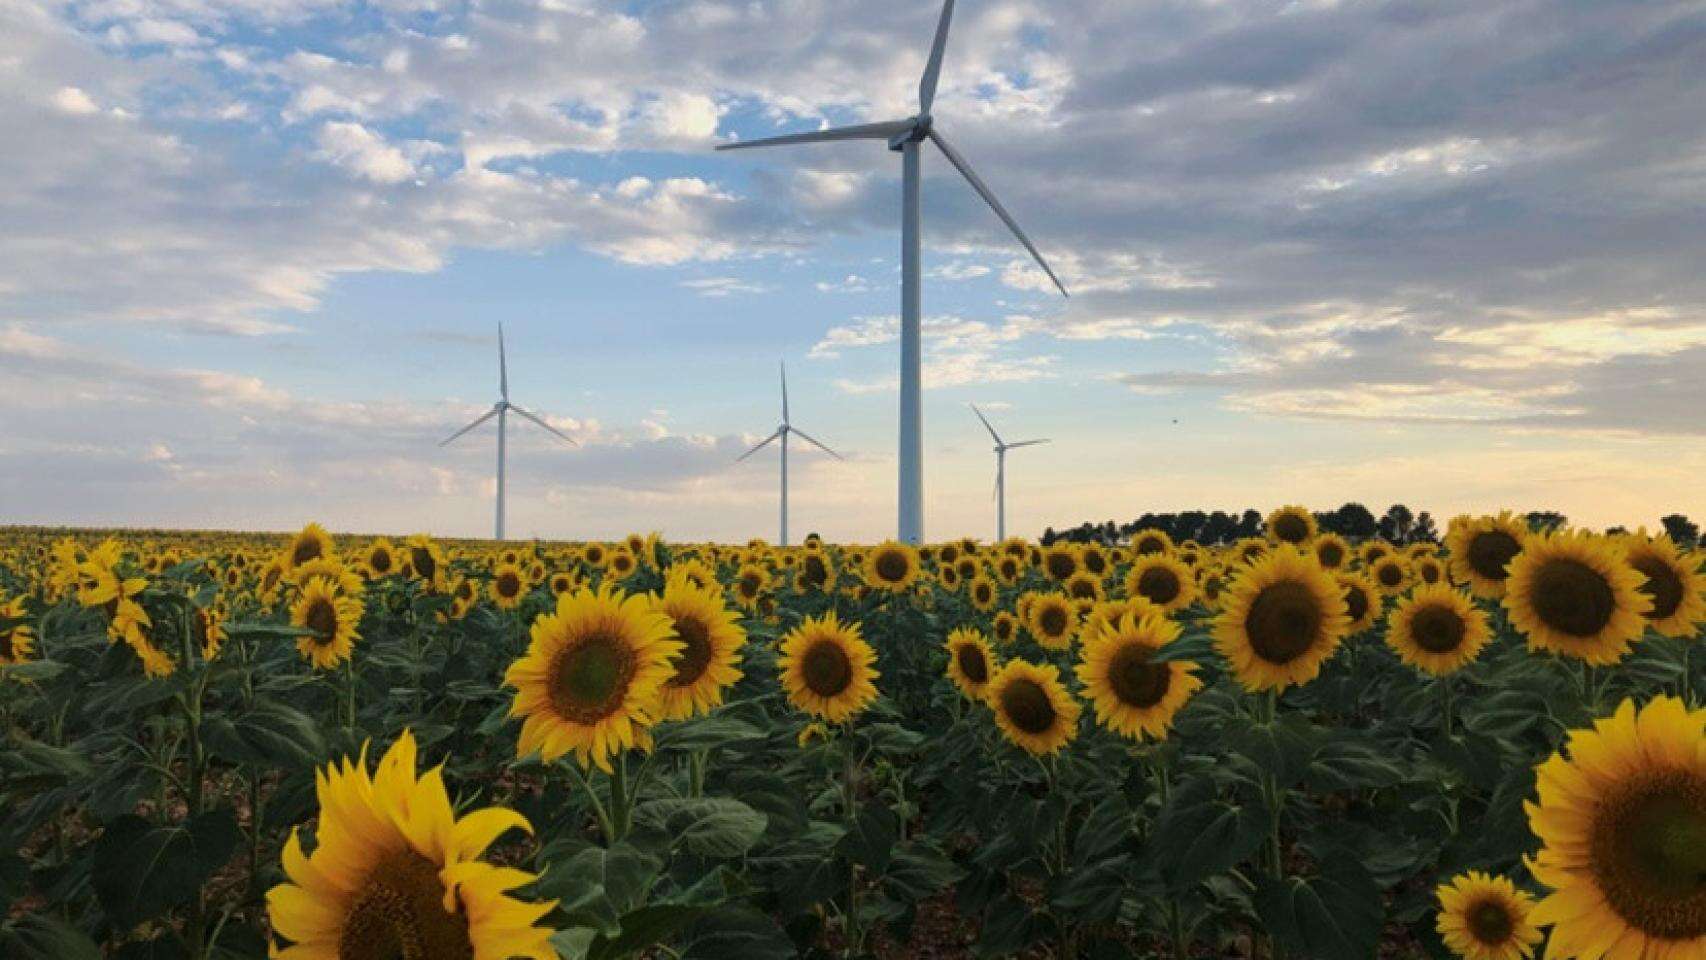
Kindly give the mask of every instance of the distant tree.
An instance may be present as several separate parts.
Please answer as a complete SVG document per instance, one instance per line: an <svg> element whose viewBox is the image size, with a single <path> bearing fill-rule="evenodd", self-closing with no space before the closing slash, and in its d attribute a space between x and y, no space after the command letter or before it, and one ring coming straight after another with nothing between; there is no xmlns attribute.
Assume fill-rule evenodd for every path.
<svg viewBox="0 0 1706 960"><path fill-rule="evenodd" d="M1525 519L1531 531L1542 533L1552 533L1567 524L1567 517L1561 513L1554 511L1533 511L1525 514Z"/></svg>
<svg viewBox="0 0 1706 960"><path fill-rule="evenodd" d="M1393 504L1377 524L1377 531L1382 538L1394 543L1402 543L1407 542L1411 526L1414 522L1414 515L1408 507L1402 504Z"/></svg>
<svg viewBox="0 0 1706 960"><path fill-rule="evenodd" d="M1620 536L1629 533L1627 526L1617 525L1616 526L1608 527L1604 533L1608 536Z"/></svg>
<svg viewBox="0 0 1706 960"><path fill-rule="evenodd" d="M1053 544L1057 538L1057 534L1051 525L1045 528L1040 540L1040 544L1044 546L1048 546Z"/></svg>
<svg viewBox="0 0 1706 960"><path fill-rule="evenodd" d="M1355 540L1367 539L1375 535L1377 528L1377 521L1371 512L1360 503L1348 502L1332 513L1321 515L1331 522L1322 522L1322 529Z"/></svg>
<svg viewBox="0 0 1706 960"><path fill-rule="evenodd" d="M1682 514L1671 514L1662 518L1661 523L1667 534L1674 541L1680 545L1691 547L1697 544L1700 539L1700 527Z"/></svg>
<svg viewBox="0 0 1706 960"><path fill-rule="evenodd" d="M1247 538L1260 536L1263 532L1264 518L1262 514L1253 509L1246 509L1239 518L1236 534L1237 538Z"/></svg>
<svg viewBox="0 0 1706 960"><path fill-rule="evenodd" d="M1409 535L1409 542L1413 543L1422 542L1437 543L1439 539L1437 528L1434 520L1429 512L1424 510L1418 514Z"/></svg>

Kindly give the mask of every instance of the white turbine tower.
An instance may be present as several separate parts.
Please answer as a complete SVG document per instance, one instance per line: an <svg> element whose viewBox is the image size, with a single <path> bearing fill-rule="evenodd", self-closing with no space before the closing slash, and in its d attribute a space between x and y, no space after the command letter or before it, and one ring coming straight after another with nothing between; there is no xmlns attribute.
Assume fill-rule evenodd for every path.
<svg viewBox="0 0 1706 960"><path fill-rule="evenodd" d="M771 443L780 440L780 546L787 546L789 542L788 507L788 441L790 434L798 435L802 439L839 460L843 459L840 455L801 430L791 425L785 371L785 363L781 368L782 420L776 431L738 458L736 462L743 462Z"/></svg>
<svg viewBox="0 0 1706 960"><path fill-rule="evenodd" d="M505 540L506 437L508 414L512 412L530 421L571 445L577 445L573 439L550 425L533 413L510 402L502 324L498 325L498 341L500 357L500 398L488 412L441 442L440 447L448 445L493 418L497 418L496 498L494 540Z"/></svg>
<svg viewBox="0 0 1706 960"><path fill-rule="evenodd" d="M1049 443L1050 439L1039 439L1008 443L1004 441L987 419L975 405L971 405L974 412L986 428L995 442L994 451L997 457L997 470L995 484L995 492L997 503L997 541L1005 541L1005 458L1008 450Z"/></svg>
<svg viewBox="0 0 1706 960"><path fill-rule="evenodd" d="M847 140L886 140L891 150L902 153L902 289L898 509L898 533L900 540L915 544L923 542L923 508L921 394L920 144L927 139L933 142L1005 224L1065 296L1067 290L1028 237L968 163L937 128L930 113L937 86L955 1L945 1L919 91L919 113L911 118L834 128L813 132L719 145L720 150Z"/></svg>

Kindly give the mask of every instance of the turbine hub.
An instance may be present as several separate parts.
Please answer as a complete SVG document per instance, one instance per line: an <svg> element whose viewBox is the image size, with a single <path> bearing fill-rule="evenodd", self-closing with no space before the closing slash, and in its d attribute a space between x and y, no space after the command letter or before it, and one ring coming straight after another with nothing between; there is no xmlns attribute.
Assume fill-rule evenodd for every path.
<svg viewBox="0 0 1706 960"><path fill-rule="evenodd" d="M928 135L933 123L933 119L930 114L926 113L912 117L908 129L892 137L889 142L890 149L897 152L901 151L905 144L922 142Z"/></svg>

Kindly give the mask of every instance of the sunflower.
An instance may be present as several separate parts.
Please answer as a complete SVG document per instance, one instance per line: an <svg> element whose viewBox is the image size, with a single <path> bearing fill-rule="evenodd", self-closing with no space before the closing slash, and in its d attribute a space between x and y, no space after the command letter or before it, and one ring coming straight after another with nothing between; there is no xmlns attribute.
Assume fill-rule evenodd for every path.
<svg viewBox="0 0 1706 960"><path fill-rule="evenodd" d="M1610 718L1597 720L1592 729L1571 731L1567 740L1568 759L1560 752L1537 767L1537 802L1525 803L1530 827L1542 844L1529 866L1537 881L1552 889L1531 914L1534 925L1552 927L1546 955L1559 958L1650 958L1680 960L1706 955L1706 708L1691 710L1677 697L1659 696L1640 709L1626 699Z"/></svg>
<svg viewBox="0 0 1706 960"><path fill-rule="evenodd" d="M862 639L858 623L841 623L833 610L817 618L808 618L783 638L777 663L781 683L792 706L817 718L833 723L847 722L873 702L878 695L874 682L880 675L874 668L875 651Z"/></svg>
<svg viewBox="0 0 1706 960"><path fill-rule="evenodd" d="M1345 567L1353 555L1353 551L1343 537L1333 533L1323 533L1316 537L1310 545L1310 549L1318 562L1324 569L1337 570Z"/></svg>
<svg viewBox="0 0 1706 960"><path fill-rule="evenodd" d="M1228 584L1226 573L1218 567L1199 569L1197 588L1200 601L1208 610L1217 610Z"/></svg>
<svg viewBox="0 0 1706 960"><path fill-rule="evenodd" d="M1076 736L1081 708L1060 682L1058 669L1052 665L1036 665L1023 660L1012 660L1001 667L990 681L986 699L993 711L997 725L1010 742L1036 756L1055 754Z"/></svg>
<svg viewBox="0 0 1706 960"><path fill-rule="evenodd" d="M1080 562L1083 570L1099 580L1107 575L1109 571L1109 561L1107 553L1099 546L1095 544L1085 544L1080 553Z"/></svg>
<svg viewBox="0 0 1706 960"><path fill-rule="evenodd" d="M577 572L562 571L551 575L549 579L549 588L554 598L584 587L586 583L585 578Z"/></svg>
<svg viewBox="0 0 1706 960"><path fill-rule="evenodd" d="M310 522L292 538L283 555L284 562L287 570L293 570L298 566L317 559L335 556L332 538L324 528L316 522Z"/></svg>
<svg viewBox="0 0 1706 960"><path fill-rule="evenodd" d="M698 713L711 711L723 702L724 690L741 679L742 673L737 666L747 633L737 624L737 615L725 607L720 591L697 585L683 573L673 573L654 605L668 617L683 648L672 662L673 672L660 690L662 720L685 719Z"/></svg>
<svg viewBox="0 0 1706 960"><path fill-rule="evenodd" d="M224 623L225 617L219 609L207 610L196 606L193 610L192 637L197 641L204 661L211 661L216 659L228 637Z"/></svg>
<svg viewBox="0 0 1706 960"><path fill-rule="evenodd" d="M1172 612L1189 606L1196 597L1196 583L1189 567L1170 554L1147 554L1136 559L1127 572L1125 580L1127 596L1143 598L1166 612Z"/></svg>
<svg viewBox="0 0 1706 960"><path fill-rule="evenodd" d="M1215 620L1214 633L1216 646L1241 684L1249 691L1281 690L1290 685L1304 683L1316 676L1321 666L1335 651L1349 624L1346 601L1338 584L1312 558L1291 547L1282 547L1248 567L1235 581L1224 598L1222 611Z"/></svg>
<svg viewBox="0 0 1706 960"><path fill-rule="evenodd" d="M1370 578L1385 596L1397 596L1407 589L1411 581L1411 572L1408 564L1401 556L1390 554L1377 559L1369 568Z"/></svg>
<svg viewBox="0 0 1706 960"><path fill-rule="evenodd" d="M603 568L607 557L607 548L602 543L587 543L582 551L582 558L587 565L594 568Z"/></svg>
<svg viewBox="0 0 1706 960"><path fill-rule="evenodd" d="M1471 871L1436 889L1440 911L1436 920L1437 930L1448 947L1462 960L1528 960L1542 937L1530 920L1534 904L1529 895L1516 889L1509 879Z"/></svg>
<svg viewBox="0 0 1706 960"><path fill-rule="evenodd" d="M1085 616L1080 627L1080 636L1086 638L1093 632L1105 626L1117 626L1123 617L1131 615L1140 620L1151 612L1159 609L1149 601L1141 597L1129 597L1123 599L1102 601L1095 604Z"/></svg>
<svg viewBox="0 0 1706 960"><path fill-rule="evenodd" d="M0 664L17 664L29 659L35 651L35 630L27 621L27 611L22 596L0 604Z"/></svg>
<svg viewBox="0 0 1706 960"><path fill-rule="evenodd" d="M442 766L417 777L416 743L407 729L369 775L365 745L360 760L329 765L315 776L320 811L313 854L305 855L294 828L282 852L286 880L267 892L267 912L273 932L292 944L269 954L282 960L322 960L389 957L428 960L522 957L555 960L550 930L534 925L554 908L556 902L531 904L506 895L538 879L531 873L487 863L479 857L497 838L514 830L532 832L526 819L513 811L493 806L456 817L442 778Z"/></svg>
<svg viewBox="0 0 1706 960"><path fill-rule="evenodd" d="M865 557L863 571L865 582L872 587L885 589L896 593L905 591L918 577L921 567L919 552L911 546L890 539L872 549Z"/></svg>
<svg viewBox="0 0 1706 960"><path fill-rule="evenodd" d="M1360 549L1360 558L1364 566L1371 567L1382 558L1393 555L1394 551L1392 545L1382 540L1376 539L1364 543Z"/></svg>
<svg viewBox="0 0 1706 960"><path fill-rule="evenodd" d="M1697 563L1685 557L1668 536L1648 537L1644 533L1624 538L1629 562L1646 580L1640 590L1651 599L1652 608L1645 614L1650 626L1662 636L1691 638L1697 635L1702 621L1706 621L1706 577L1699 572Z"/></svg>
<svg viewBox="0 0 1706 960"><path fill-rule="evenodd" d="M660 689L675 672L673 662L684 646L675 637L670 620L647 595L624 595L605 585L595 592L585 589L558 598L555 612L539 616L532 625L528 651L506 671L505 684L517 690L509 716L524 718L517 751L521 757L537 751L547 764L572 751L583 768L593 764L611 773L610 758L631 747L647 743L645 730L658 720Z"/></svg>
<svg viewBox="0 0 1706 960"><path fill-rule="evenodd" d="M514 609L520 605L528 590L528 585L524 572L512 562L500 564L493 572L488 587L488 592L493 602L501 609Z"/></svg>
<svg viewBox="0 0 1706 960"><path fill-rule="evenodd" d="M422 582L426 590L436 592L442 591L447 584L448 572L443 550L424 533L409 537L405 544L405 550L411 575Z"/></svg>
<svg viewBox="0 0 1706 960"><path fill-rule="evenodd" d="M1348 624L1344 635L1353 636L1359 634L1373 626L1382 610L1382 597L1378 589L1370 580L1365 572L1344 570L1334 574L1335 580L1342 589L1347 607Z"/></svg>
<svg viewBox="0 0 1706 960"><path fill-rule="evenodd" d="M1134 534L1131 541L1132 552L1136 555L1140 556L1160 553L1165 554L1173 552L1175 548L1171 537L1164 531L1157 529L1147 529Z"/></svg>
<svg viewBox="0 0 1706 960"><path fill-rule="evenodd" d="M1411 563L1411 570L1415 581L1424 584L1434 584L1449 583L1445 566L1438 558L1431 555L1423 555L1418 557L1413 557Z"/></svg>
<svg viewBox="0 0 1706 960"><path fill-rule="evenodd" d="M317 577L309 580L302 588L300 596L290 609L291 624L310 632L297 638L296 649L318 669L331 669L351 656L354 642L360 638L357 628L363 612L363 604L359 599L339 593L333 581L327 578Z"/></svg>
<svg viewBox="0 0 1706 960"><path fill-rule="evenodd" d="M829 557L819 550L808 550L802 558L795 576L796 587L803 591L807 590L828 592L833 588L835 577L834 567Z"/></svg>
<svg viewBox="0 0 1706 960"><path fill-rule="evenodd" d="M938 571L936 579L943 589L950 593L957 592L961 582L961 578L956 566L942 566Z"/></svg>
<svg viewBox="0 0 1706 960"><path fill-rule="evenodd" d="M1466 584L1476 596L1496 600L1504 596L1511 562L1522 550L1528 531L1522 520L1505 511L1497 515L1477 518L1459 517L1451 521L1445 541L1451 575L1455 581Z"/></svg>
<svg viewBox="0 0 1706 960"><path fill-rule="evenodd" d="M1233 555L1238 563L1246 565L1252 565L1257 561L1269 554L1271 545L1264 539L1255 537L1240 539L1232 548Z"/></svg>
<svg viewBox="0 0 1706 960"><path fill-rule="evenodd" d="M380 538L368 545L362 555L361 564L371 579L380 579L395 573L398 567L398 559L395 549L388 539Z"/></svg>
<svg viewBox="0 0 1706 960"><path fill-rule="evenodd" d="M998 666L985 637L976 629L961 627L950 632L945 644L948 654L947 675L965 697L975 701L982 702L991 677Z"/></svg>
<svg viewBox="0 0 1706 960"><path fill-rule="evenodd" d="M748 610L757 610L760 599L771 584L771 572L760 564L746 563L739 568L731 585L736 601L740 606Z"/></svg>
<svg viewBox="0 0 1706 960"><path fill-rule="evenodd" d="M670 576L678 575L684 577L700 588L717 590L720 586L715 568L702 559L690 558L675 562L668 570Z"/></svg>
<svg viewBox="0 0 1706 960"><path fill-rule="evenodd" d="M1511 565L1503 602L1512 624L1527 637L1530 649L1550 651L1600 665L1615 663L1629 652L1631 642L1642 636L1652 600L1640 590L1646 578L1630 564L1620 543L1585 532L1562 532L1530 536Z"/></svg>
<svg viewBox="0 0 1706 960"><path fill-rule="evenodd" d="M1002 583L1011 586L1016 584L1024 572L1025 561L1021 558L1005 554L997 559L994 565L995 575Z"/></svg>
<svg viewBox="0 0 1706 960"><path fill-rule="evenodd" d="M1399 601L1387 617L1386 641L1404 663L1435 676L1443 676L1454 672L1476 659L1492 636L1484 615L1468 594L1443 584L1418 586L1409 596Z"/></svg>
<svg viewBox="0 0 1706 960"><path fill-rule="evenodd" d="M331 580L340 592L353 596L360 596L365 592L366 583L357 572L348 568L339 560L333 557L322 557L296 566L288 575L287 581L299 588L312 579L321 578Z"/></svg>
<svg viewBox="0 0 1706 960"><path fill-rule="evenodd" d="M1062 587L1064 594L1075 600L1089 600L1094 601L1102 599L1104 595L1104 589L1100 578L1086 571L1081 571L1066 580Z"/></svg>
<svg viewBox="0 0 1706 960"><path fill-rule="evenodd" d="M1196 664L1188 662L1154 662L1152 658L1181 632L1158 608L1140 614L1124 613L1116 621L1098 620L1085 632L1076 673L1100 723L1119 734L1132 739L1164 739L1175 715L1203 684L1194 675Z"/></svg>
<svg viewBox="0 0 1706 960"><path fill-rule="evenodd" d="M987 612L995 606L998 596L998 589L996 583L985 574L980 573L969 581L968 592L973 606L980 611Z"/></svg>
<svg viewBox="0 0 1706 960"><path fill-rule="evenodd" d="M1027 627L1037 643L1047 649L1062 650L1069 648L1078 625L1077 616L1071 601L1062 594L1056 593L1038 594L1031 603L1027 615Z"/></svg>
<svg viewBox="0 0 1706 960"><path fill-rule="evenodd" d="M991 629L994 641L1002 646L1011 643L1017 634L1019 626L1018 618L1008 611L999 611L992 621Z"/></svg>
<svg viewBox="0 0 1706 960"><path fill-rule="evenodd" d="M1310 541L1318 531L1317 521L1312 513L1304 507L1295 505L1287 505L1274 510L1266 519L1266 530L1269 536L1278 542L1298 546L1302 546Z"/></svg>
<svg viewBox="0 0 1706 960"><path fill-rule="evenodd" d="M1057 543L1046 548L1044 552L1042 565L1045 573L1056 582L1064 582L1078 572L1081 566L1080 559L1080 552L1076 545L1065 543Z"/></svg>

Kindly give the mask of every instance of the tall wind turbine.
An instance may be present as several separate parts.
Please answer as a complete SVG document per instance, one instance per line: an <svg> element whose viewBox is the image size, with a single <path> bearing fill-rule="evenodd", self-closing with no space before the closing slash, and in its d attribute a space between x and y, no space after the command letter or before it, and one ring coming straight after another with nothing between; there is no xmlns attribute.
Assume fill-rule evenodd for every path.
<svg viewBox="0 0 1706 960"><path fill-rule="evenodd" d="M1005 224L1065 296L1066 289L1029 238L964 158L936 127L930 112L935 96L955 1L945 1L919 90L919 113L909 118L719 145L719 150L850 140L886 140L890 149L902 154L902 284L898 509L898 538L914 545L923 541L922 429L921 418L921 276L920 207L921 143L930 139Z"/></svg>
<svg viewBox="0 0 1706 960"><path fill-rule="evenodd" d="M790 434L798 435L802 439L839 460L843 459L840 455L801 430L791 425L786 381L785 364L781 365L782 420L776 431L738 458L736 462L743 462L771 443L780 439L780 546L787 546L789 542L788 509L788 441Z"/></svg>
<svg viewBox="0 0 1706 960"><path fill-rule="evenodd" d="M980 410L972 405L973 411L986 428L995 442L994 451L997 457L997 470L995 484L995 491L997 503L997 542L1005 541L1005 458L1008 450L1049 443L1050 439L1039 439L1008 443L1004 441Z"/></svg>
<svg viewBox="0 0 1706 960"><path fill-rule="evenodd" d="M578 445L573 439L550 425L533 413L510 402L507 375L507 366L501 322L498 327L498 342L500 357L500 398L489 411L440 443L441 447L448 445L493 418L497 418L496 502L494 539L501 541L505 539L506 441L507 417L511 412L530 421L571 445Z"/></svg>

